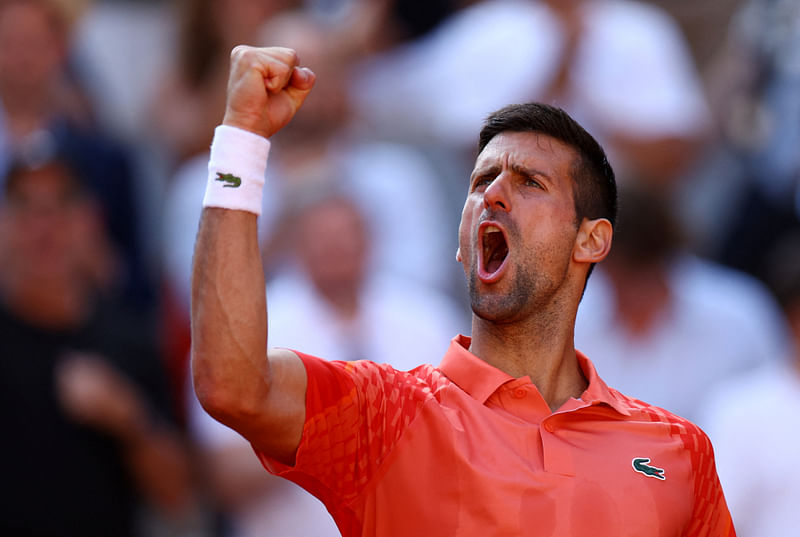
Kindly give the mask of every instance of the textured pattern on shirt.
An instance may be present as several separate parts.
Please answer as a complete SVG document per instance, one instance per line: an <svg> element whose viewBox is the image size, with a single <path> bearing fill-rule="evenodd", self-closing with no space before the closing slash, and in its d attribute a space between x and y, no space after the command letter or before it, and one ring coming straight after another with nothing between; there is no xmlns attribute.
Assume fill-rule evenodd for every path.
<svg viewBox="0 0 800 537"><path fill-rule="evenodd" d="M690 459L693 481L693 508L689 523L683 533L683 537L704 537L708 536L721 537L735 536L735 532L716 469L713 448L708 436L695 424L660 408L620 394L647 420L669 424L671 435L680 439Z"/></svg>
<svg viewBox="0 0 800 537"><path fill-rule="evenodd" d="M366 361L346 362L316 362L324 368L327 381L318 378L310 381L307 408L307 419L303 434L306 451L314 450L314 457L303 467L303 471L313 475L336 495L340 502L349 503L361 492L401 437L405 429L413 420L424 403L434 397L440 388L450 381L430 365L421 366L409 372L396 371L389 366Z"/></svg>
<svg viewBox="0 0 800 537"><path fill-rule="evenodd" d="M710 443L704 433L690 422L606 387L585 357L581 366L590 383L582 399L573 399L553 413L530 380L511 378L468 352L467 341L455 339L440 369L425 365L406 373L370 362L330 362L300 354L308 374L306 421L293 468L259 454L269 470L296 482L319 498L329 509L343 535L350 537L406 537L410 535L453 537L468 535L529 535L537 537L579 535L613 535L617 537L729 537L734 534L716 473ZM643 468L663 472L666 479L656 479L633 463L641 457L652 457L652 466Z"/></svg>

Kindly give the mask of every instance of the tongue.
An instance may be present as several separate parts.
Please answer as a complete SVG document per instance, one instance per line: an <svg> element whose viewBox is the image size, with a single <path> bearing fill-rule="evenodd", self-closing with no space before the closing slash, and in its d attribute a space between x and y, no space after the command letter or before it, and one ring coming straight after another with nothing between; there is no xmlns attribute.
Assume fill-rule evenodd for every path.
<svg viewBox="0 0 800 537"><path fill-rule="evenodd" d="M492 273L497 271L501 265L506 255L501 255L497 252L494 252L490 258L487 262L486 267L487 272Z"/></svg>
<svg viewBox="0 0 800 537"><path fill-rule="evenodd" d="M508 254L508 247L501 232L489 232L484 237L485 270L491 274L496 272L500 267Z"/></svg>

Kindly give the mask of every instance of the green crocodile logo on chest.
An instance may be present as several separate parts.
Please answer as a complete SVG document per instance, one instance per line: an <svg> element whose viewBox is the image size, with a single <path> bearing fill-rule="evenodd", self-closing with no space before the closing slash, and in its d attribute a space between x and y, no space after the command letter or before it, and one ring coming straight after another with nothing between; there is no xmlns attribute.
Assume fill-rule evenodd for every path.
<svg viewBox="0 0 800 537"><path fill-rule="evenodd" d="M216 181L220 181L226 183L222 186L225 187L237 188L240 186L242 181L241 178L229 173L225 173L217 172L217 176Z"/></svg>
<svg viewBox="0 0 800 537"><path fill-rule="evenodd" d="M665 480L664 469L653 466L649 464L651 459L644 457L639 457L632 460L632 466L635 471L643 474L649 477L652 477L661 480Z"/></svg>

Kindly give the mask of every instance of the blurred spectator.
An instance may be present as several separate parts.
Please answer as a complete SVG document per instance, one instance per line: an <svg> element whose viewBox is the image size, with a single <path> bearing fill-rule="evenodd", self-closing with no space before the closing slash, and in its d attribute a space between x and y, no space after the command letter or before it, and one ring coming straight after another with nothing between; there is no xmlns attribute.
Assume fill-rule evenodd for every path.
<svg viewBox="0 0 800 537"><path fill-rule="evenodd" d="M369 262L370 235L358 205L341 193L323 190L313 193L305 192L297 204L290 204L285 228L297 265L268 283L268 292L271 308L282 313L269 318L270 345L301 349L308 353L340 360L370 359L407 370L423 363L438 363L452 337L466 329L467 317L446 298L430 290L375 272ZM190 425L207 458L207 467L216 491L232 520L232 536L255 537L268 534L281 536L338 535L332 520L326 513L322 504L295 485L267 474L254 457L248 443L236 433L211 419L194 399L192 405Z"/></svg>
<svg viewBox="0 0 800 537"><path fill-rule="evenodd" d="M78 125L85 125L91 122L91 110L80 89L70 78L66 69L69 37L69 28L62 12L52 0L1 0L0 5L0 100L2 107L1 123L4 143L1 154L7 167L15 148L25 144L26 138L49 127L55 118Z"/></svg>
<svg viewBox="0 0 800 537"><path fill-rule="evenodd" d="M772 252L773 267L769 280L788 319L793 336L794 348L785 358L760 370L727 382L714 391L699 421L714 442L718 472L738 534L742 537L782 537L795 534L800 524L800 468L793 463L797 457L797 447L800 442L800 414L796 411L800 404L800 234L785 238Z"/></svg>
<svg viewBox="0 0 800 537"><path fill-rule="evenodd" d="M734 374L752 370L781 356L787 345L786 329L774 300L762 284L749 276L692 256L680 243L681 230L662 196L655 191L628 189L620 191L620 224L610 256L591 277L578 316L575 335L576 347L591 356L599 372L613 385L633 396L670 410L689 419L695 419L700 404L713 386Z"/></svg>
<svg viewBox="0 0 800 537"><path fill-rule="evenodd" d="M724 136L721 152L727 156L728 168L720 167L727 161L719 159L709 173L717 172L716 187L718 191L734 192L735 196L727 195L728 205L706 213L720 223L714 252L722 262L749 272L763 279L767 277L770 267L765 263L766 253L786 235L800 230L800 90L800 4L795 0L750 0L743 5L732 26L726 53L721 60L712 82L715 111Z"/></svg>
<svg viewBox="0 0 800 537"><path fill-rule="evenodd" d="M33 167L23 164L13 165L6 180L0 216L0 399L3 424L13 437L1 445L0 456L5 461L4 484L9 492L0 503L0 535L123 536L135 534L139 507L152 507L168 521L182 520L191 504L187 455L171 422L162 366L155 349L153 328L113 300L106 300L97 292L106 266L105 230L89 191L67 161L56 158Z"/></svg>
<svg viewBox="0 0 800 537"><path fill-rule="evenodd" d="M119 256L120 262L119 288L126 298L144 307L152 305L153 295L152 283L143 258L135 190L130 160L125 148L110 140L93 126L91 105L69 74L68 65L68 42L70 29L63 14L52 0L0 0L0 167L14 158L41 158L40 153L47 154L57 147L66 148L99 204L108 225L109 237Z"/></svg>
<svg viewBox="0 0 800 537"><path fill-rule="evenodd" d="M270 307L282 313L269 319L270 342L272 346L301 348L307 353L337 360L369 359L390 364L397 369L407 370L423 363L435 364L444 354L450 339L468 328L466 314L441 293L382 272L371 265L369 253L374 240L358 205L350 198L335 192L325 192L324 187L321 192L307 193L287 219L288 238L299 266L285 271L269 283ZM404 334L404 340L414 341L415 348L425 348L424 353L409 354L407 346L394 340L397 334Z"/></svg>
<svg viewBox="0 0 800 537"><path fill-rule="evenodd" d="M710 123L701 85L683 37L673 20L656 7L625 0L486 0L462 10L421 39L365 62L353 86L362 118L378 132L426 139L463 148L474 143L468 134L475 131L485 115L510 102L545 100L567 109L603 142L618 170L629 167L668 187L690 162Z"/></svg>

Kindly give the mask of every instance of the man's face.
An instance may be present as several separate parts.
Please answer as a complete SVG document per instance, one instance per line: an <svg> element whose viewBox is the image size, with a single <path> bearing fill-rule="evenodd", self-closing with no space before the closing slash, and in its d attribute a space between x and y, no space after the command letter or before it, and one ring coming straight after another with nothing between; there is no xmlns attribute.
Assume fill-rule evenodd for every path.
<svg viewBox="0 0 800 537"><path fill-rule="evenodd" d="M1 219L3 250L6 256L5 263L10 264L7 268L31 281L64 277L75 272L82 262L82 244L90 239L89 210L86 202L76 194L73 180L61 166L50 165L40 169L27 171L17 178L13 191L8 193Z"/></svg>
<svg viewBox="0 0 800 537"><path fill-rule="evenodd" d="M37 91L53 82L61 66L62 58L62 49L55 30L47 15L40 6L18 2L13 2L0 10L0 88L19 92L28 91Z"/></svg>
<svg viewBox="0 0 800 537"><path fill-rule="evenodd" d="M506 323L523 319L553 300L567 278L578 229L573 198L572 164L578 155L572 148L546 135L526 132L504 132L494 137L479 155L473 172L459 230L459 258L466 274L473 312L481 318L498 323Z"/></svg>
<svg viewBox="0 0 800 537"><path fill-rule="evenodd" d="M367 266L368 252L368 239L364 221L355 206L346 201L334 198L323 202L305 210L296 225L297 239L296 245L301 259L312 281L323 291L334 293L336 288L357 289L361 287Z"/></svg>

